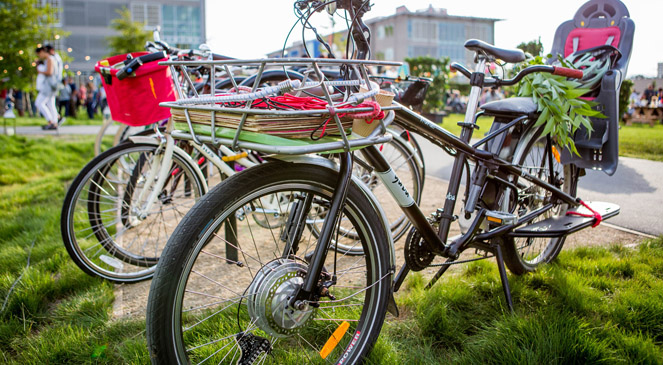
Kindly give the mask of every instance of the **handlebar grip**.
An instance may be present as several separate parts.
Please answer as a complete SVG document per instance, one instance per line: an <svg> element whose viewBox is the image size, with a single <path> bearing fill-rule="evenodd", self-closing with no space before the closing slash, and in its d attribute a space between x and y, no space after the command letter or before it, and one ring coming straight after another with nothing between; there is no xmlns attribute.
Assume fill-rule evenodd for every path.
<svg viewBox="0 0 663 365"><path fill-rule="evenodd" d="M132 60L116 73L117 80L122 80L130 75L137 70L145 63L156 61L162 59L166 57L165 51L163 51L152 53L135 58L131 59Z"/></svg>
<svg viewBox="0 0 663 365"><path fill-rule="evenodd" d="M554 69L552 73L553 75L557 75L562 76L578 79L582 79L584 75L583 71L575 69L568 68L556 66L553 66Z"/></svg>

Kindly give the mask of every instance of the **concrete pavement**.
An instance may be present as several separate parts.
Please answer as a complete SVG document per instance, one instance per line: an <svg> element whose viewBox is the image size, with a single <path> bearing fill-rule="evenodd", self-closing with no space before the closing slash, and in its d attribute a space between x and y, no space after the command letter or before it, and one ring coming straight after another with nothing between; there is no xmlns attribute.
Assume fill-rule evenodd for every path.
<svg viewBox="0 0 663 365"><path fill-rule="evenodd" d="M42 130L40 126L17 127L16 134L21 135L54 135L63 134L92 135L96 135L99 131L102 125L89 125L85 126L77 125L69 125L65 123L56 130ZM108 129L106 133L110 135L114 135L118 129L118 125L111 125Z"/></svg>

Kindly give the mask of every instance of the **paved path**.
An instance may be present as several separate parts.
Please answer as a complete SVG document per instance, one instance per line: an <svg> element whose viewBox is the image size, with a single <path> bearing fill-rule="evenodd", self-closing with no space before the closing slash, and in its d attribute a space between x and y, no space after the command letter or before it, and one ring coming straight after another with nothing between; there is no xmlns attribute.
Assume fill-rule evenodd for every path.
<svg viewBox="0 0 663 365"><path fill-rule="evenodd" d="M102 125L90 125L86 126L68 125L66 124L61 126L58 130L42 130L40 126L17 127L17 135L49 135L66 134L89 135L96 135L99 131ZM117 131L118 125L111 125L106 133L112 136Z"/></svg>
<svg viewBox="0 0 663 365"><path fill-rule="evenodd" d="M610 176L600 171L587 170L587 175L579 179L579 196L588 201L603 201L618 204L621 208L620 214L607 222L612 224L653 235L663 235L663 162L658 162L633 158L620 157L618 169L614 175ZM424 154L427 175L431 175L446 180L450 178L453 161L451 157L422 137L417 136Z"/></svg>

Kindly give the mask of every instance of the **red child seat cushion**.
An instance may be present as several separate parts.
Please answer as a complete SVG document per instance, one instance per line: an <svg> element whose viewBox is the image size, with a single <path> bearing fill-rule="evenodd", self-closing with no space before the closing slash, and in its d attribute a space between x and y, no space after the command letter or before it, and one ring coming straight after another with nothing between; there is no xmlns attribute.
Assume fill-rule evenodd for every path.
<svg viewBox="0 0 663 365"><path fill-rule="evenodd" d="M621 33L619 28L615 26L600 28L577 28L572 30L567 37L565 44L564 53L565 57L577 50L583 50L607 44L608 38L613 37L611 45L618 48ZM578 39L577 47L574 51L574 39Z"/></svg>

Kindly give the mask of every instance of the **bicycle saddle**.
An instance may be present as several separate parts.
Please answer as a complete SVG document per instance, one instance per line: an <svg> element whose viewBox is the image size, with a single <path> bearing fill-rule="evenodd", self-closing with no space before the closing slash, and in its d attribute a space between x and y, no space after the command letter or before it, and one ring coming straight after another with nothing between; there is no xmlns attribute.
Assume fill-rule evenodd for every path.
<svg viewBox="0 0 663 365"><path fill-rule="evenodd" d="M525 55L523 51L518 49L505 49L496 47L480 40L474 39L470 39L465 42L464 47L471 51L482 53L486 55L491 56L491 58L499 59L509 63L514 63L521 62L525 60Z"/></svg>
<svg viewBox="0 0 663 365"><path fill-rule="evenodd" d="M497 116L504 115L510 116L514 115L527 115L531 117L535 116L537 112L537 106L531 97L514 97L486 103L479 107L484 110L487 115Z"/></svg>

